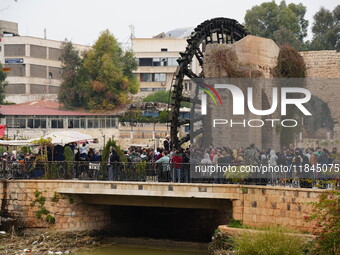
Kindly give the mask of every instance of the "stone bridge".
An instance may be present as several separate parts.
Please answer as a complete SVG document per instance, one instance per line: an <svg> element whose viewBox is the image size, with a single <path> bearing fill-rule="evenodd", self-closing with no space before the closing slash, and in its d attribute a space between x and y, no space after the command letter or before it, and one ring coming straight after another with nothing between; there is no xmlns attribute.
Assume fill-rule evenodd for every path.
<svg viewBox="0 0 340 255"><path fill-rule="evenodd" d="M202 209L201 211L211 212L219 210L223 213L229 215L238 220L242 220L244 224L257 227L275 224L282 225L290 228L311 231L311 224L304 222L303 218L308 210L307 202L317 201L322 190L248 185L226 184L188 184L145 182L118 182L96 181L60 180L1 180L0 185L1 213L16 217L25 227L42 228L49 228L68 231L75 230L89 230L106 228L111 222L112 218L110 207L114 206L117 212L119 206L133 208L157 208L186 208L182 210ZM55 219L55 223L51 225L42 219L37 219L36 212L39 206L32 203L36 198L35 191L39 191L46 201L44 205ZM206 224L198 218L196 224ZM225 218L221 224L226 223Z"/></svg>

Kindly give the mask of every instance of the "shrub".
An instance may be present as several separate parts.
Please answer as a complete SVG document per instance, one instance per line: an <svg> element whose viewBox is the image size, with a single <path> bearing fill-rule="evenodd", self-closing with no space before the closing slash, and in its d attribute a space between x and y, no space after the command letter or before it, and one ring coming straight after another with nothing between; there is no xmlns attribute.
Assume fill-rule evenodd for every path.
<svg viewBox="0 0 340 255"><path fill-rule="evenodd" d="M231 251L233 244L232 239L227 235L221 232L217 229L214 234L213 239L212 237L212 242L209 243L208 247L208 251L209 255L221 255L228 254L229 251Z"/></svg>
<svg viewBox="0 0 340 255"><path fill-rule="evenodd" d="M116 150L117 154L118 154L121 161L123 162L127 162L127 158L125 157L124 153L121 149L120 146L118 146L114 140L110 139L109 139L104 148L102 154L102 160L103 162L107 162L111 151L111 149L113 146Z"/></svg>
<svg viewBox="0 0 340 255"><path fill-rule="evenodd" d="M319 202L311 203L313 207L312 211L310 215L305 217L305 221L316 221L316 227L322 231L316 232L317 236L315 248L314 253L320 255L335 255L340 254L340 190L332 190L321 194Z"/></svg>
<svg viewBox="0 0 340 255"><path fill-rule="evenodd" d="M237 237L233 237L234 243L235 254L242 255L300 255L305 254L308 245L307 241L302 238L304 237L297 236L287 235L287 232L282 228L276 227L272 227L263 231L254 233L252 232L247 232Z"/></svg>

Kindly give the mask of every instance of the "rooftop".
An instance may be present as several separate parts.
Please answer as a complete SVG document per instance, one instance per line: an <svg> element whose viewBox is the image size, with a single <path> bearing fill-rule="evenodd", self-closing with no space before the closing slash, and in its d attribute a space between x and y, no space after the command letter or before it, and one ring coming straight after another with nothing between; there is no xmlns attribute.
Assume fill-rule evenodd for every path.
<svg viewBox="0 0 340 255"><path fill-rule="evenodd" d="M36 101L14 105L0 105L0 115L6 115L29 116L108 116L112 116L114 112L108 113L91 113L83 111L77 110L79 111L75 111L63 110L59 109L62 105L56 102L45 100L40 100Z"/></svg>

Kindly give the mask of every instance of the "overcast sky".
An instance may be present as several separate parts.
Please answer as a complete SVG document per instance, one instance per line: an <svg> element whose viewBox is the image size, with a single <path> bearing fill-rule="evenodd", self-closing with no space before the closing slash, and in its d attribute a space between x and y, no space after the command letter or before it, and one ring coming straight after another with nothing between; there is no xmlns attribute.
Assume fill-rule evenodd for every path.
<svg viewBox="0 0 340 255"><path fill-rule="evenodd" d="M267 1L261 0L171 0L166 1L158 0L133 0L111 1L97 0L93 1L85 0L0 0L0 19L19 23L19 35L26 36L43 37L45 27L47 31L47 39L62 40L66 38L74 43L78 43L88 45L92 45L98 37L101 31L109 29L120 42L126 42L129 37L130 33L129 25L132 24L135 28L135 33L136 37L151 37L162 32L166 32L174 28L187 27L195 27L199 24L207 19L218 17L226 17L235 19L243 23L245 12L253 6ZM339 2L339 0L287 0L286 3L303 3L307 8L306 18L310 21L309 31L313 22L312 16L318 11L321 5L332 11ZM311 37L311 31L307 38ZM276 0L277 4L281 1Z"/></svg>

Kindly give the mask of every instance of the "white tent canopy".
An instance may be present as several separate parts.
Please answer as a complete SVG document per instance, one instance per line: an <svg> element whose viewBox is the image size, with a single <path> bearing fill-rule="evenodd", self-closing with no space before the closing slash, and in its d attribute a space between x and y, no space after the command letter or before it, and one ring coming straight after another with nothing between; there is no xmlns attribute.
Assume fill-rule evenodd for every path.
<svg viewBox="0 0 340 255"><path fill-rule="evenodd" d="M54 132L47 135L43 137L44 139L51 138L53 144L58 144L63 145L74 142L91 141L93 140L93 137L89 135L74 131L61 131L59 132ZM39 140L41 138L33 138L35 139L23 140L0 140L0 145L7 146L29 146L33 145L32 142L36 140Z"/></svg>
<svg viewBox="0 0 340 255"><path fill-rule="evenodd" d="M60 132L54 132L47 135L43 137L44 139L51 138L53 144L58 144L63 145L74 142L88 141L93 140L93 137L89 135L74 131L62 131Z"/></svg>

